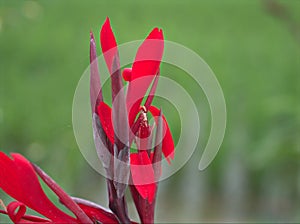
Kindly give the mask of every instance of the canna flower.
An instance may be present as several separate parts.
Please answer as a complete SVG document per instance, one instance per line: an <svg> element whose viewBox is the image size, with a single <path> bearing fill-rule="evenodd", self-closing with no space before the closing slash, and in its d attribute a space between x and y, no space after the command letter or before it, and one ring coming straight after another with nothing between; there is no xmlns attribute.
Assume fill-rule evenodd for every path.
<svg viewBox="0 0 300 224"><path fill-rule="evenodd" d="M100 30L100 39L102 50L111 79L112 91L112 108L105 103L102 95L94 35L90 32L90 97L92 110L94 142L100 159L107 173L107 181L109 200L109 207L113 213L92 202L82 199L71 197L52 179L36 165L30 162L20 154L13 154L9 157L0 151L0 188L15 200L5 206L0 199L0 204L3 208L0 213L8 215L13 223L83 223L87 224L108 223L132 223L128 216L125 195L127 184L130 180L130 188L133 199L142 223L153 223L155 202L158 181L161 174L161 162L163 154L169 164L174 157L174 142L167 122L161 110L152 105L160 73L160 68L164 47L164 40L162 30L154 28L139 47L134 61L131 68L125 68L121 73L118 47L108 17ZM72 214L66 213L52 203L43 190L38 177L53 191L60 201ZM25 214L28 207L42 216L41 217ZM148 116L152 116L155 122L154 126L149 125ZM137 144L137 150L130 150L133 143ZM128 83L126 92L124 91L123 80Z"/></svg>
<svg viewBox="0 0 300 224"><path fill-rule="evenodd" d="M157 188L157 184L160 174L160 162L163 154L166 159L169 163L174 159L174 144L170 129L166 120L160 109L152 105L153 100L158 82L161 62L164 48L164 41L162 29L154 28L146 38L138 49L133 63L131 68L125 68L121 73L118 48L115 37L112 30L108 17L100 30L100 39L102 50L111 78L112 98L112 108L105 102L102 95L99 75L94 37L91 32L91 52L90 56L91 64L91 101L93 117L93 126L96 149L108 175L108 184L109 192L116 192L117 197L124 201L124 194L126 185L111 180L121 180L126 183L127 177L132 181L131 192L142 222L153 222L154 204ZM149 114L155 120L157 131L160 127L161 132L156 131L157 135L154 148L151 144L154 132L154 128L149 126L148 119ZM137 151L130 154L130 148L134 141L137 146ZM118 166L116 160L118 160L130 166L130 170L125 166ZM113 208L112 204L116 204L113 198L110 202L110 207L113 211L118 209ZM122 79L127 82L127 92L125 93ZM110 152L112 158L108 159L106 149ZM144 209L151 207L148 213ZM143 218L150 215L152 218L148 219ZM99 145L99 141L102 141L102 145ZM146 103L142 104L144 98ZM149 95L146 94L149 89Z"/></svg>
<svg viewBox="0 0 300 224"><path fill-rule="evenodd" d="M86 200L71 197L53 180L37 166L29 161L20 154L11 154L12 159L2 152L0 152L0 188L17 201L12 202L5 207L0 212L9 216L13 223L91 223L118 223L117 218L110 212L100 206ZM72 215L67 214L54 205L46 195L43 190L39 181L38 176L57 196L59 200L67 209L73 213ZM39 217L26 214L27 207L42 215L44 217Z"/></svg>

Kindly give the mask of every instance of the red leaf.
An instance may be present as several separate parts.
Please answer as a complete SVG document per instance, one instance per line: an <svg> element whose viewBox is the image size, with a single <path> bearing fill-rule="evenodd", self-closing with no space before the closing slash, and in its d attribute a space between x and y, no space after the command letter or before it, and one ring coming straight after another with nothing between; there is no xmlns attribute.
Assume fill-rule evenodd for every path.
<svg viewBox="0 0 300 224"><path fill-rule="evenodd" d="M175 149L174 143L171 132L165 117L163 116L162 115L164 122L163 129L163 133L165 133L162 143L162 151L164 155L168 162L169 163L171 163L171 158L173 161L174 157L174 147ZM157 117L159 116L160 112L161 111L157 108L153 106L151 106L150 105L149 110L154 117L156 117L155 120L156 124L157 122Z"/></svg>
<svg viewBox="0 0 300 224"><path fill-rule="evenodd" d="M135 60L132 67L132 71L128 88L127 99L127 109L129 113L129 122L130 126L132 126L140 107L142 101L154 77L157 73L159 68L163 53L164 45L162 31L155 27L138 49Z"/></svg>
<svg viewBox="0 0 300 224"><path fill-rule="evenodd" d="M36 174L30 162L23 157L19 154L11 154L13 158L12 160L2 152L0 152L0 188L12 197L53 221L60 223L76 223L77 220L66 214L57 208L47 197L43 191L40 184Z"/></svg>
<svg viewBox="0 0 300 224"><path fill-rule="evenodd" d="M130 155L131 163L131 171L133 183L139 193L142 197L142 198L146 199L151 203L152 203L156 193L156 187L154 175L154 170L153 170L151 162L147 152L143 150L144 151L140 151L137 153L133 153Z"/></svg>
<svg viewBox="0 0 300 224"><path fill-rule="evenodd" d="M114 71L112 71L113 62L114 58L118 55L117 43L116 42L115 37L112 31L109 18L107 16L105 23L104 23L100 32L100 40L103 54L106 61L110 74L113 74Z"/></svg>
<svg viewBox="0 0 300 224"><path fill-rule="evenodd" d="M106 103L102 102L98 105L97 109L97 113L99 116L102 127L112 144L114 143L114 131L112 121L112 111L111 109Z"/></svg>

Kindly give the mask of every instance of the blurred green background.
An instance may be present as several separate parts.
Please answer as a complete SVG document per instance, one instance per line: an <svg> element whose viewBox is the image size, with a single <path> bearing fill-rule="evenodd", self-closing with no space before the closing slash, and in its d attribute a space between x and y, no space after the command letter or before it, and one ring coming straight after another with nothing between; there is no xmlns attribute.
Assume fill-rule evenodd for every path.
<svg viewBox="0 0 300 224"><path fill-rule="evenodd" d="M227 105L228 116L226 134L219 153L211 165L204 171L200 172L197 168L201 153L210 130L210 119L208 105L203 94L193 90L192 80L185 79L180 70L163 66L162 71L187 87L194 100L199 96L198 106L202 112L201 119L203 125L197 151L188 163L175 175L160 184L156 217L157 222L254 221L300 222L300 109L299 105L300 67L300 1L296 0L258 0L140 1L16 1L0 0L0 149L7 153L12 152L19 152L42 167L48 173L70 194L90 199L105 206L107 205L105 180L92 169L83 158L77 146L72 129L72 100L77 83L89 62L89 32L92 28L97 38L101 26L108 15L119 43L144 38L151 29L156 26L163 28L166 40L177 42L190 48L196 52L208 63L215 73L223 89ZM180 132L180 127L172 117L172 111L165 111L175 138ZM138 219L129 198L131 216ZM0 191L0 198L7 201L6 196ZM0 215L0 222L7 222L4 217ZM175 155L180 156L180 151L185 149L178 149Z"/></svg>

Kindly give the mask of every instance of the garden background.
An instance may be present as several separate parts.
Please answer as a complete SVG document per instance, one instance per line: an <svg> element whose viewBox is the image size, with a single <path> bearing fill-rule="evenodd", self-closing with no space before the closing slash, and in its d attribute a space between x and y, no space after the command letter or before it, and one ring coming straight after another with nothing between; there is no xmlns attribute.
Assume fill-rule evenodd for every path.
<svg viewBox="0 0 300 224"><path fill-rule="evenodd" d="M70 194L85 198L107 206L106 186L104 178L96 173L82 157L75 140L72 127L72 107L73 95L78 81L89 63L89 33L92 29L97 38L98 53L100 53L98 34L106 16L110 17L113 29L120 44L145 37L153 27L158 26L164 30L165 39L182 44L198 53L209 65L215 73L223 90L227 105L227 127L224 141L216 158L206 170L199 172L198 163L210 130L210 120L208 104L204 95L182 71L167 65L162 65L162 74L174 79L185 87L193 98L202 112L200 118L202 123L200 140L196 151L186 165L175 175L161 183L159 188L156 217L157 222L243 221L300 222L300 109L299 105L300 67L300 0L243 0L157 1L45 1L12 1L0 0L0 149L6 153L19 152L40 166L56 180ZM171 108L166 103L164 111L176 139L180 133L180 126ZM138 220L130 199L130 212ZM0 191L0 198L5 201L10 200ZM0 222L7 222L6 218L0 214ZM180 155L180 151L186 149L177 149L175 158Z"/></svg>

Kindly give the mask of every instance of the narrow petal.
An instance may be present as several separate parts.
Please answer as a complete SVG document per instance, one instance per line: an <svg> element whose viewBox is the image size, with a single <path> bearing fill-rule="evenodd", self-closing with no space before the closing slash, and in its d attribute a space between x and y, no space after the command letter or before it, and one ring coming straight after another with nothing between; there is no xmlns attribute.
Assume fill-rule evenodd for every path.
<svg viewBox="0 0 300 224"><path fill-rule="evenodd" d="M90 34L90 98L92 110L92 113L96 112L95 111L96 106L101 102L103 101L102 90L101 88L100 75L98 67L97 55L95 42L93 33L91 31Z"/></svg>
<svg viewBox="0 0 300 224"><path fill-rule="evenodd" d="M135 60L132 67L132 71L128 88L127 99L127 109L129 113L129 123L131 127L133 124L140 107L142 101L154 77L158 72L162 57L164 48L163 35L162 31L155 27L139 48L137 52Z"/></svg>
<svg viewBox="0 0 300 224"><path fill-rule="evenodd" d="M173 138L169 127L165 117L162 115L164 123L163 128L163 133L165 133L162 143L162 151L165 157L169 164L174 158L174 147L175 149ZM157 117L159 117L160 111L159 109L153 106L151 106L150 108L149 106L149 110L154 117L156 117L155 120L156 124L157 122Z"/></svg>
<svg viewBox="0 0 300 224"><path fill-rule="evenodd" d="M163 123L162 112L160 109L159 114L159 115L157 119L157 125L155 141L154 153L152 154L151 152L150 157L150 158L152 162L155 176L155 180L158 182L161 175L161 169L162 151L162 142L161 140L163 136Z"/></svg>
<svg viewBox="0 0 300 224"><path fill-rule="evenodd" d="M105 22L104 23L100 32L100 40L103 54L110 74L113 74L112 67L114 58L118 55L118 52L116 40L111 27L109 18L107 17Z"/></svg>
<svg viewBox="0 0 300 224"><path fill-rule="evenodd" d="M152 103L153 99L155 95L156 90L159 78L159 75L160 73L158 69L157 75L155 77L149 93L145 102L144 106L147 112Z"/></svg>
<svg viewBox="0 0 300 224"><path fill-rule="evenodd" d="M99 116L102 127L107 136L113 145L114 141L114 131L112 121L112 111L111 109L106 103L102 102L98 105L97 109L97 113Z"/></svg>
<svg viewBox="0 0 300 224"><path fill-rule="evenodd" d="M154 173L150 159L147 152L143 150L144 151L140 151L137 153L133 153L130 155L131 163L131 171L133 183L139 193L142 197L142 198L146 199L151 203L153 202L156 192L156 186L155 182Z"/></svg>
<svg viewBox="0 0 300 224"><path fill-rule="evenodd" d="M26 205L30 208L34 210L55 222L62 223L76 223L77 220L66 214L57 208L47 197L43 191L40 184L37 176L30 162L23 157L19 154L12 154L13 160L7 156L2 152L0 152L0 188L12 197Z"/></svg>

